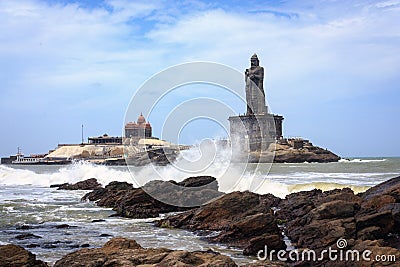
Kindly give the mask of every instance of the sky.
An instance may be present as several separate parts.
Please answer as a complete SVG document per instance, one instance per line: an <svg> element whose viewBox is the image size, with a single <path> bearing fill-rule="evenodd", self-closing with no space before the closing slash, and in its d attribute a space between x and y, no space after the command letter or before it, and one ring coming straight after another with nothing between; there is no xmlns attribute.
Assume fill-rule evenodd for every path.
<svg viewBox="0 0 400 267"><path fill-rule="evenodd" d="M302 137L343 157L372 156L400 156L400 143L397 139L400 128L400 15L400 0L376 1L190 1L142 1L108 0L99 1L33 0L0 1L0 119L1 123L0 156L15 154L18 146L25 154L44 153L62 143L80 143L82 123L85 137L105 134L121 136L127 108L134 95L149 78L167 68L181 63L197 61L215 62L236 69L241 73L249 67L251 55L256 52L265 71L264 84L270 111L284 116L284 135L290 137ZM245 106L210 85L196 85L176 90L176 97L164 97L164 104L173 109L177 100L208 96L225 102L237 113L245 113ZM214 120L194 120L182 128L180 143L190 143L207 137L211 138L224 132ZM154 114L150 118L155 136L161 136L163 124ZM133 121L140 114L131 115Z"/></svg>

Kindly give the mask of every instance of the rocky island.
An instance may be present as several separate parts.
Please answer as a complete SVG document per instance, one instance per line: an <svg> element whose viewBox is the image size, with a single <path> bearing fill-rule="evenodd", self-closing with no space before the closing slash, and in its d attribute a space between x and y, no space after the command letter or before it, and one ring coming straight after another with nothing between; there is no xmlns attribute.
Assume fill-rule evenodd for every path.
<svg viewBox="0 0 400 267"><path fill-rule="evenodd" d="M239 157L240 161L246 161L254 163L267 163L269 162L282 163L321 162L336 162L341 158L329 150L315 146L308 140L301 138L285 138L283 135L283 123L284 117L280 115L270 113L267 105L266 107L264 84L264 68L260 66L258 57L255 53L250 60L251 67L245 70L245 88L247 108L246 113L242 115L229 117L230 127L230 137L233 153Z"/></svg>

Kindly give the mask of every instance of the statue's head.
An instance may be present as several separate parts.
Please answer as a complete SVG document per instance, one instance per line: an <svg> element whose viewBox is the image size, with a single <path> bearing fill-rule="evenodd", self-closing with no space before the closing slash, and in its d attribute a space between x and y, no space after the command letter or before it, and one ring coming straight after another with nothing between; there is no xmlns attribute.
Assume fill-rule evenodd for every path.
<svg viewBox="0 0 400 267"><path fill-rule="evenodd" d="M252 54L254 55L252 56L250 62L251 60L251 64L252 68L254 66L259 66L259 60L257 55L256 54Z"/></svg>

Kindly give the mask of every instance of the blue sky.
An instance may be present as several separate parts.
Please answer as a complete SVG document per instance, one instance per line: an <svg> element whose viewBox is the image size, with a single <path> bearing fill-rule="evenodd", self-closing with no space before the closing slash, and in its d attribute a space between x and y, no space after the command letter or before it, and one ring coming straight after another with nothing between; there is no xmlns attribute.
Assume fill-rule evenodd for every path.
<svg viewBox="0 0 400 267"><path fill-rule="evenodd" d="M15 154L18 145L26 154L47 152L59 143L80 142L81 124L85 124L85 137L103 134L121 135L125 111L136 90L151 76L172 65L193 61L208 61L222 63L241 71L248 67L250 56L256 52L265 68L265 89L272 112L284 115L284 135L289 136L300 136L310 139L314 144L328 148L342 156L400 156L400 143L396 140L399 132L400 94L400 0L378 1L125 1L121 0L99 1L49 1L19 0L15 1L0 1L0 119L1 123L0 156ZM191 128L185 128L182 143L216 134L207 129L207 122L197 122ZM161 123L154 119L153 126L155 134L160 134ZM246 108L234 103L235 108L244 113ZM212 96L226 99L224 94ZM210 128L219 131L212 122ZM189 87L185 94L192 92ZM194 89L192 97L197 97Z"/></svg>

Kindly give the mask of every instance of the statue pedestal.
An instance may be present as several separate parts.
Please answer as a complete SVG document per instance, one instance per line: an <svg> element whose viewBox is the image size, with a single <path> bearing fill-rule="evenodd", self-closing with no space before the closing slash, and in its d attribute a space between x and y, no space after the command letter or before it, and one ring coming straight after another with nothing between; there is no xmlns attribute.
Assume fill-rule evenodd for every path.
<svg viewBox="0 0 400 267"><path fill-rule="evenodd" d="M230 134L233 151L243 152L266 151L271 143L282 137L282 125L283 117L281 116L267 113L267 114L244 115L240 116L233 116L229 117L230 127Z"/></svg>

